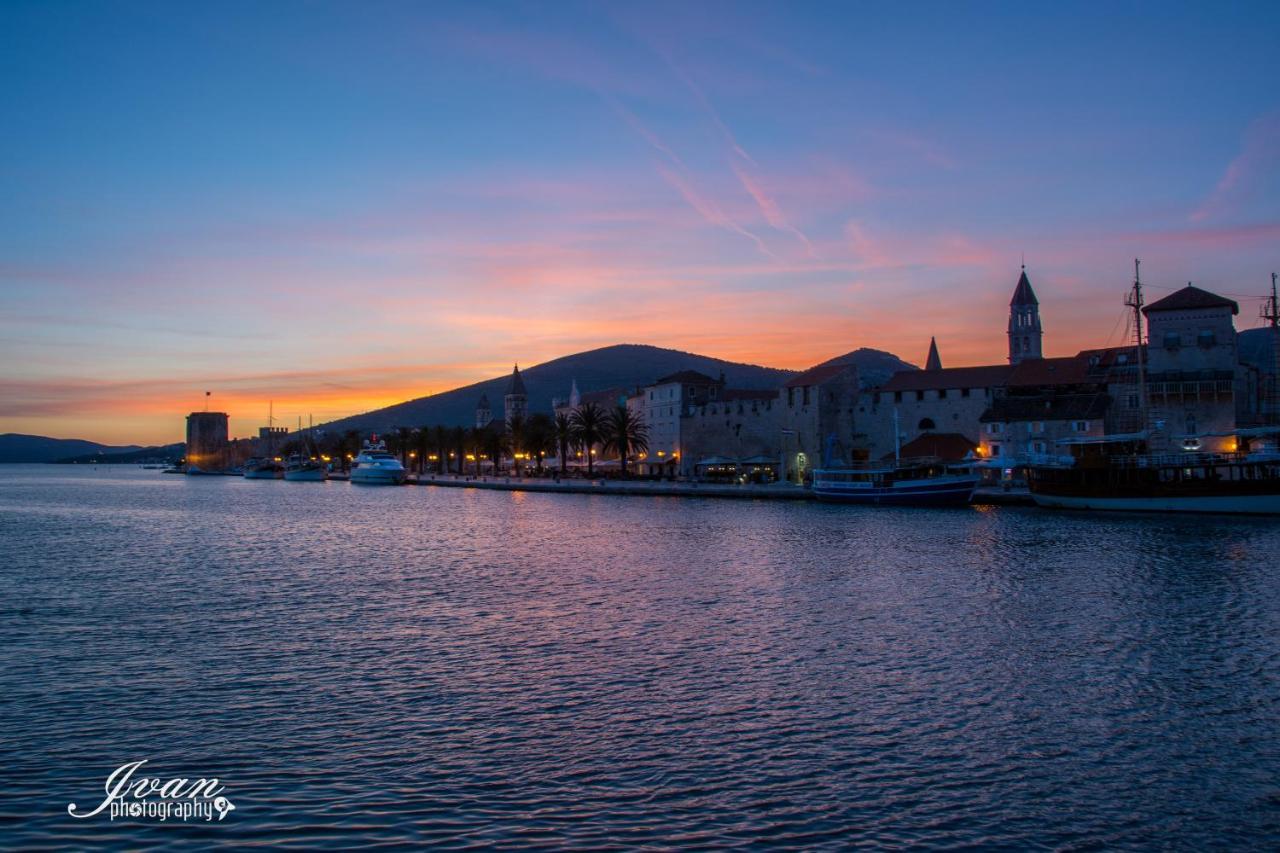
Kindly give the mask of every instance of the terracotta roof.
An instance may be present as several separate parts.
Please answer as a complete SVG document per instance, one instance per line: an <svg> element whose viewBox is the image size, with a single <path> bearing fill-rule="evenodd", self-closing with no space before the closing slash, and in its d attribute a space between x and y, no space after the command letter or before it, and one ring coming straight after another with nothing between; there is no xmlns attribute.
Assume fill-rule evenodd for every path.
<svg viewBox="0 0 1280 853"><path fill-rule="evenodd" d="M885 391L908 391L962 388L1001 387L1005 385L1013 369L1009 364L971 367L947 368L934 371L901 371L895 374L878 390Z"/></svg>
<svg viewBox="0 0 1280 853"><path fill-rule="evenodd" d="M811 368L794 377L785 383L783 387L794 387L811 386L819 384L840 375L855 366L848 364L828 364Z"/></svg>
<svg viewBox="0 0 1280 853"><path fill-rule="evenodd" d="M1104 393L1080 394L1007 395L993 400L991 405L980 417L981 422L1009 422L1069 420L1102 418L1111 402L1110 396Z"/></svg>
<svg viewBox="0 0 1280 853"><path fill-rule="evenodd" d="M701 384L707 385L714 384L720 384L720 381L698 371L685 369L659 379L653 384L658 385L672 383Z"/></svg>
<svg viewBox="0 0 1280 853"><path fill-rule="evenodd" d="M1189 285L1142 308L1144 315L1154 311L1165 311L1188 310L1221 307L1231 307L1233 315L1239 313L1239 305L1234 301L1193 286Z"/></svg>
<svg viewBox="0 0 1280 853"><path fill-rule="evenodd" d="M618 387L580 394L580 405L591 403L608 408L623 404L630 394L625 388Z"/></svg>
<svg viewBox="0 0 1280 853"><path fill-rule="evenodd" d="M1023 361L1014 367L1007 384L1011 387L1079 384L1089 381L1089 357L1074 356L1073 357L1028 359Z"/></svg>
<svg viewBox="0 0 1280 853"><path fill-rule="evenodd" d="M956 433L925 433L902 446L899 450L899 455L904 458L921 457L937 457L947 461L962 460L978 446L963 435ZM893 459L895 454L889 452L882 459Z"/></svg>
<svg viewBox="0 0 1280 853"><path fill-rule="evenodd" d="M1038 301L1035 295L1025 271L1024 266L1016 286L1015 291L1010 303L1011 307L1019 305L1038 305Z"/></svg>

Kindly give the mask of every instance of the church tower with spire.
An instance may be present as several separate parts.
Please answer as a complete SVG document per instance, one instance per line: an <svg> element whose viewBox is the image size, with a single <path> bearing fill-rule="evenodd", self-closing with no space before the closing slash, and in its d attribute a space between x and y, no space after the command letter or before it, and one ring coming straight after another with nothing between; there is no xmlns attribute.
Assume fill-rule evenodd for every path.
<svg viewBox="0 0 1280 853"><path fill-rule="evenodd" d="M941 370L942 366L936 342L936 337L931 337L930 345L925 367L925 371L934 371Z"/></svg>
<svg viewBox="0 0 1280 853"><path fill-rule="evenodd" d="M1032 288L1023 265L1022 270L1010 303L1010 311L1008 327L1009 363L1015 365L1025 360L1042 358L1042 330L1038 307L1038 301Z"/></svg>
<svg viewBox="0 0 1280 853"><path fill-rule="evenodd" d="M513 369L513 371L504 400L505 418L505 423L509 426L516 417L523 420L527 417L528 406L526 390L517 364Z"/></svg>

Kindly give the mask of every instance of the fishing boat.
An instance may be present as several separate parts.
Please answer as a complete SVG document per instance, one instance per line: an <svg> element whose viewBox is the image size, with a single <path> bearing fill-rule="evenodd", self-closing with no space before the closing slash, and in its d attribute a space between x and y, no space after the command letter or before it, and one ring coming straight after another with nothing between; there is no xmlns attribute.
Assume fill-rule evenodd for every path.
<svg viewBox="0 0 1280 853"><path fill-rule="evenodd" d="M284 473L284 466L276 459L272 457L253 457L245 461L242 471L242 476L247 479L280 479Z"/></svg>
<svg viewBox="0 0 1280 853"><path fill-rule="evenodd" d="M301 444L301 450L290 455L285 461L283 477L287 481L321 482L328 479L328 464L316 457L317 450L314 438L314 428L310 418L306 432L302 432L300 416L299 419L299 432Z"/></svg>
<svg viewBox="0 0 1280 853"><path fill-rule="evenodd" d="M402 485L407 478L408 472L397 458L387 450L384 442L378 440L366 443L354 461L350 473L350 482L359 484L382 485Z"/></svg>
<svg viewBox="0 0 1280 853"><path fill-rule="evenodd" d="M962 506L968 504L980 479L969 462L946 462L937 458L917 458L838 469L819 469L814 472L812 488L815 497L822 501L864 504L914 506Z"/></svg>
<svg viewBox="0 0 1280 853"><path fill-rule="evenodd" d="M287 481L300 481L317 482L326 480L328 476L327 465L323 462L303 454L292 454L286 459L283 472L283 478Z"/></svg>
<svg viewBox="0 0 1280 853"><path fill-rule="evenodd" d="M813 474L812 489L814 496L821 501L879 505L918 506L962 506L968 504L980 480L972 461L948 461L936 456L902 458L900 442L896 439L893 459L845 467L816 469ZM894 417L895 435L899 435L898 414L895 408Z"/></svg>

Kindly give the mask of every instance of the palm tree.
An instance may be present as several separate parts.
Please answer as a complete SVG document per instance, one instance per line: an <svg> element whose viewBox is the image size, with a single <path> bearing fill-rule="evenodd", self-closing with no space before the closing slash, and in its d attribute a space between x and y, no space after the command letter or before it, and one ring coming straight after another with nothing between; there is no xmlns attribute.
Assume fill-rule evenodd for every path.
<svg viewBox="0 0 1280 853"><path fill-rule="evenodd" d="M417 472L420 478L425 470L425 465L431 449L431 428L424 425L415 431L415 444L414 448L418 456Z"/></svg>
<svg viewBox="0 0 1280 853"><path fill-rule="evenodd" d="M446 461L448 450L448 431L446 427L442 425L437 425L434 429L434 446L437 457L436 466L438 475L446 472Z"/></svg>
<svg viewBox="0 0 1280 853"><path fill-rule="evenodd" d="M593 475L593 461L592 452L594 448L603 438L602 432L605 424L605 414L599 405L592 403L586 403L575 410L571 416L571 421L577 442L587 457L589 477Z"/></svg>
<svg viewBox="0 0 1280 853"><path fill-rule="evenodd" d="M481 458L484 453L485 430L481 427L476 427L466 431L466 447L467 451L472 457L474 464L475 476L479 477L481 472Z"/></svg>
<svg viewBox="0 0 1280 853"><path fill-rule="evenodd" d="M628 457L633 453L645 453L648 449L648 429L641 416L622 405L618 405L609 415L604 425L603 434L603 445L605 450L618 453L621 461L622 473L624 477L628 475Z"/></svg>
<svg viewBox="0 0 1280 853"><path fill-rule="evenodd" d="M541 474L543 470L543 460L547 452L554 448L554 425L549 415L542 413L535 413L529 417L524 429L524 444L526 453L532 454L536 461L537 472Z"/></svg>
<svg viewBox="0 0 1280 853"><path fill-rule="evenodd" d="M514 415L508 423L509 450L512 456L514 469L517 476L522 476L522 457L525 453L525 432L526 422L520 415Z"/></svg>
<svg viewBox="0 0 1280 853"><path fill-rule="evenodd" d="M498 428L484 430L483 446L485 454L489 457L493 464L493 472L496 476L501 458L508 446L507 436L504 430Z"/></svg>
<svg viewBox="0 0 1280 853"><path fill-rule="evenodd" d="M553 437L559 460L559 468L561 476L565 476L568 453L576 446L575 433L570 415L564 411L556 413L553 425Z"/></svg>
<svg viewBox="0 0 1280 853"><path fill-rule="evenodd" d="M355 455L359 453L361 449L361 436L358 430L348 430L343 433L340 445L339 453L341 457L341 463L344 471L349 471L351 462Z"/></svg>
<svg viewBox="0 0 1280 853"><path fill-rule="evenodd" d="M394 437L398 452L401 458L401 464L408 469L408 455L412 441L412 436L413 430L405 426L401 426L396 428Z"/></svg>
<svg viewBox="0 0 1280 853"><path fill-rule="evenodd" d="M452 430L451 437L452 445L456 453L457 463L457 472L462 473L464 467L467 448L467 430L461 426L457 426Z"/></svg>

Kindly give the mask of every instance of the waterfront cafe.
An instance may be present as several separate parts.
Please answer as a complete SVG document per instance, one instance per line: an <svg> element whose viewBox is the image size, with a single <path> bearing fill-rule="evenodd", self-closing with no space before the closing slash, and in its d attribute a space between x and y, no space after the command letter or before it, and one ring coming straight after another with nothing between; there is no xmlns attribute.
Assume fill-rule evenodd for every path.
<svg viewBox="0 0 1280 853"><path fill-rule="evenodd" d="M702 459L695 464L695 474L701 479L716 482L735 482L768 483L776 481L778 477L779 459L762 456L755 456L741 460L720 456L713 456Z"/></svg>

